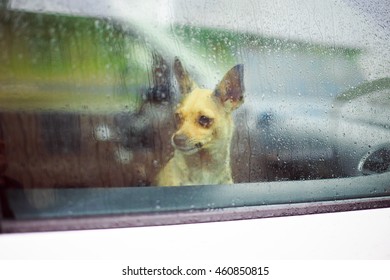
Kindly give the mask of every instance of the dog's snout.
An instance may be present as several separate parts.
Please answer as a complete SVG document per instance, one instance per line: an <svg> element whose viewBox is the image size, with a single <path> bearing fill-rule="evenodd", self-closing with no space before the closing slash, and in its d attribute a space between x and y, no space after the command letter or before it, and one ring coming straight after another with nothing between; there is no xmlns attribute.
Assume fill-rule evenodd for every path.
<svg viewBox="0 0 390 280"><path fill-rule="evenodd" d="M182 134L175 134L173 137L173 141L176 146L179 147L185 147L188 139L187 136L186 136Z"/></svg>

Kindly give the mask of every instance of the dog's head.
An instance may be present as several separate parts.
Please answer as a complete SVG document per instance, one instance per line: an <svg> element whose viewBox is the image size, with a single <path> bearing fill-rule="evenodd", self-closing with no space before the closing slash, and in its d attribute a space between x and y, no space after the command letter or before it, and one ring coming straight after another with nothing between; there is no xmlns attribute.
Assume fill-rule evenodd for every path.
<svg viewBox="0 0 390 280"><path fill-rule="evenodd" d="M239 107L243 102L244 85L243 82L243 65L241 64L235 66L226 73L214 90L204 89L198 87L181 64L180 60L176 59L174 66L175 73L180 89L182 96L182 100L178 106L175 114L177 130L172 137L172 144L178 150L186 154L194 154L200 150L214 147L229 142L233 128L231 112Z"/></svg>

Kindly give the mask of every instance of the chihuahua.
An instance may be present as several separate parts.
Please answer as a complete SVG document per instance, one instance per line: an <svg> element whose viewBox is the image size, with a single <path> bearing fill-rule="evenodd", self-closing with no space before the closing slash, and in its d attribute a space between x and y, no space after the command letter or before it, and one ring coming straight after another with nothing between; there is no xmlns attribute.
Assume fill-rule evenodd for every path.
<svg viewBox="0 0 390 280"><path fill-rule="evenodd" d="M175 112L175 116L177 129L171 138L171 142L174 148L174 155L156 177L156 185L163 186L201 185L216 184L233 184L230 162L230 149L234 128L232 112L244 102L243 64L237 65L227 72L214 90L199 88L177 58L174 63L174 70L179 86L182 98Z"/></svg>

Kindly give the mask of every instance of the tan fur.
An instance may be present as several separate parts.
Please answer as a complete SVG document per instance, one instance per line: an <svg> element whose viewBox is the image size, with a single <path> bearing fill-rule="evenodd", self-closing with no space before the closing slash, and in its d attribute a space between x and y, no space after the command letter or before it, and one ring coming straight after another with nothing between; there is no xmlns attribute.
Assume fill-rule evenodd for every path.
<svg viewBox="0 0 390 280"><path fill-rule="evenodd" d="M181 65L180 61L176 60L174 69L183 97L182 101L178 106L175 114L177 125L177 130L173 135L171 141L175 149L174 155L157 176L156 184L160 186L173 186L219 184L229 184L233 183L230 164L230 148L234 127L231 113L234 109L238 108L243 101L243 65L237 65L226 74L214 91L198 88Z"/></svg>

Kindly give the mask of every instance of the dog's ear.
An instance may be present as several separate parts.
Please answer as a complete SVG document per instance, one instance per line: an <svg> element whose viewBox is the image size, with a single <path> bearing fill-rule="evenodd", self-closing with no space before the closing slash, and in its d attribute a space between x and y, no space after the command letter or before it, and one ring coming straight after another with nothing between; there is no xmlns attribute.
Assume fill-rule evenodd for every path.
<svg viewBox="0 0 390 280"><path fill-rule="evenodd" d="M214 94L228 111L231 111L238 108L243 102L244 98L244 90L245 92L243 78L244 67L242 64L238 64L228 71L223 78L214 91Z"/></svg>
<svg viewBox="0 0 390 280"><path fill-rule="evenodd" d="M180 90L180 92L184 95L189 93L194 89L197 87L196 83L192 80L188 73L184 68L181 62L178 58L175 58L174 65L174 70L176 78L179 84Z"/></svg>

